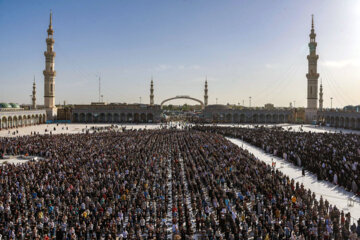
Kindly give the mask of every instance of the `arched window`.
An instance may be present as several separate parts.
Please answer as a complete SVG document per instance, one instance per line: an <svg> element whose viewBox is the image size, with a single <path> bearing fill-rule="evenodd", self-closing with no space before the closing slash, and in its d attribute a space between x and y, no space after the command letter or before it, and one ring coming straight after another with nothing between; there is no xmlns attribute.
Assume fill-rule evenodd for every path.
<svg viewBox="0 0 360 240"><path fill-rule="evenodd" d="M53 92L53 84L50 84L50 92Z"/></svg>

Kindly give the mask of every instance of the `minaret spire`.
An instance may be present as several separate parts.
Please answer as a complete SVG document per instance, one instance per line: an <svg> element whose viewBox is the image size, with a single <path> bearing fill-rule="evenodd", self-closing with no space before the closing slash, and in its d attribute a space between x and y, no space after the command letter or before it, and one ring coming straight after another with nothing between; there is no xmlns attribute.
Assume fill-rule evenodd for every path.
<svg viewBox="0 0 360 240"><path fill-rule="evenodd" d="M312 29L314 29L314 15L312 13Z"/></svg>
<svg viewBox="0 0 360 240"><path fill-rule="evenodd" d="M204 106L205 108L208 104L208 90L207 75L205 81L204 97Z"/></svg>
<svg viewBox="0 0 360 240"><path fill-rule="evenodd" d="M151 79L150 94L150 105L153 106L154 104L154 93L153 82L153 78L151 75Z"/></svg>
<svg viewBox="0 0 360 240"><path fill-rule="evenodd" d="M314 22L314 15L312 15L311 31L310 36L309 34L310 38L311 42L313 40L315 43L316 33L315 35Z"/></svg>
<svg viewBox="0 0 360 240"><path fill-rule="evenodd" d="M48 37L52 37L52 36L54 32L52 26L52 12L50 9L50 17L49 26L47 31L48 33Z"/></svg>
<svg viewBox="0 0 360 240"><path fill-rule="evenodd" d="M319 100L319 111L323 111L323 91L322 78L321 81L320 85Z"/></svg>
<svg viewBox="0 0 360 240"><path fill-rule="evenodd" d="M36 109L36 87L35 78L35 74L34 76L33 86L32 95L32 109Z"/></svg>
<svg viewBox="0 0 360 240"><path fill-rule="evenodd" d="M49 28L52 28L52 10L50 10L50 19Z"/></svg>

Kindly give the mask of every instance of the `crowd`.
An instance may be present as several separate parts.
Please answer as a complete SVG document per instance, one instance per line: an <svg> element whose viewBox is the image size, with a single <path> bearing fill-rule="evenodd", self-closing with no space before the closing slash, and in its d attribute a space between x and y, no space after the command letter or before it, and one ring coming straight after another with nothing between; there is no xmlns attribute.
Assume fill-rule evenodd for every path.
<svg viewBox="0 0 360 240"><path fill-rule="evenodd" d="M107 131L81 134L39 135L0 139L0 154L40 156L45 159L18 165L6 164L0 165L0 233L3 239L195 239L266 239L360 239L360 218L357 224L351 222L351 215L340 211L323 199L317 200L314 193L270 166L258 160L250 153L237 147L220 135L192 130L161 129L157 130L125 131Z"/></svg>
<svg viewBox="0 0 360 240"><path fill-rule="evenodd" d="M31 130L30 135L34 135L42 133L49 134L71 133L75 132L80 129L70 129L69 130L69 125L65 123L66 124L61 124L57 123L59 124L51 124L42 125L40 126L45 126L47 127L41 130L43 131L32 131ZM110 125L103 125L105 126L99 125L85 125L85 128L83 125L79 125L79 128L81 128L81 133L100 131L116 130L120 131L126 129L126 126L120 125L112 124ZM19 128L15 128L11 130L7 130L8 137L9 136L19 136L26 135L26 131L25 133ZM146 124L145 127L146 129ZM7 135L2 135L5 136Z"/></svg>
<svg viewBox="0 0 360 240"><path fill-rule="evenodd" d="M204 131L215 132L225 136L239 138L262 149L267 152L291 162L296 165L304 168L317 175L319 180L325 180L344 187L347 190L360 195L360 135L356 134L330 133L297 132L289 130L285 130L280 127L275 127L269 128L265 127L245 128L223 127L205 127L198 126L195 128Z"/></svg>

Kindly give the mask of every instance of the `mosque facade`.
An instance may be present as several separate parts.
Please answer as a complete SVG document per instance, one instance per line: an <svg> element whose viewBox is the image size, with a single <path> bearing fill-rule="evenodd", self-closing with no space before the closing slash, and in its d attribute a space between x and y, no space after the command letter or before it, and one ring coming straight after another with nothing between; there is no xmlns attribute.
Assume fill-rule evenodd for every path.
<svg viewBox="0 0 360 240"><path fill-rule="evenodd" d="M201 122L216 123L294 123L297 119L297 110L294 108L249 108L244 107L238 108L233 106L216 104L209 105L208 84L207 78L205 81L203 101L189 96L178 96L163 100L160 105L155 104L154 95L154 83L152 77L150 87L149 104L104 103L100 102L85 104L77 104L66 108L55 105L55 81L56 73L55 69L54 32L52 24L52 14L50 11L50 20L47 32L45 58L45 68L43 72L44 78L44 106L36 106L36 86L34 81L33 86L32 103L28 109L23 108L16 104L12 103L0 103L0 129L5 129L44 123L48 120L59 120L63 114L67 120L76 123L156 123L163 120L162 109L163 104L174 99L189 99L200 103L202 110L200 116ZM317 62L319 57L316 52L317 45L314 24L314 18L312 18L309 47L308 63L307 84L307 105L305 112L303 121L307 123L319 122L334 127L341 127L353 129L360 129L360 115L359 111L336 111L323 108L323 88L321 83L319 92L318 89L318 83L319 75L317 67Z"/></svg>
<svg viewBox="0 0 360 240"><path fill-rule="evenodd" d="M248 108L238 109L230 106L224 105L208 105L204 110L203 114L205 122L210 123L261 123L265 124L288 123L295 123L295 118L294 120L295 114L294 109L288 108L275 108L271 109L261 108Z"/></svg>
<svg viewBox="0 0 360 240"><path fill-rule="evenodd" d="M126 104L108 103L110 104L102 103L95 103L87 105L74 105L72 112L72 122L77 123L156 123L161 121L161 110L159 105L135 104Z"/></svg>
<svg viewBox="0 0 360 240"><path fill-rule="evenodd" d="M162 114L161 106L154 103L154 86L153 79L151 79L150 88L150 99L149 104L137 104L115 103L96 102L89 104L74 105L72 108L72 117L71 121L75 123L157 123L161 121L161 112Z"/></svg>
<svg viewBox="0 0 360 240"><path fill-rule="evenodd" d="M41 124L46 122L46 112L45 110L37 109L26 110L22 108L17 104L11 103L0 103L0 130L4 129L8 129L26 126Z"/></svg>

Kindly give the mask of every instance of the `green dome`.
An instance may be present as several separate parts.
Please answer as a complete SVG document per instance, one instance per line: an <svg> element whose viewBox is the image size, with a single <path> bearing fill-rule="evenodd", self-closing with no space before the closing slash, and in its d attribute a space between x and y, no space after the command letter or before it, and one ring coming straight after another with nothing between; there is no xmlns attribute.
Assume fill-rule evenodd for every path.
<svg viewBox="0 0 360 240"><path fill-rule="evenodd" d="M0 108L11 108L12 106L7 103L0 103Z"/></svg>
<svg viewBox="0 0 360 240"><path fill-rule="evenodd" d="M9 103L9 105L13 108L20 108L20 106L18 104L14 103Z"/></svg>

